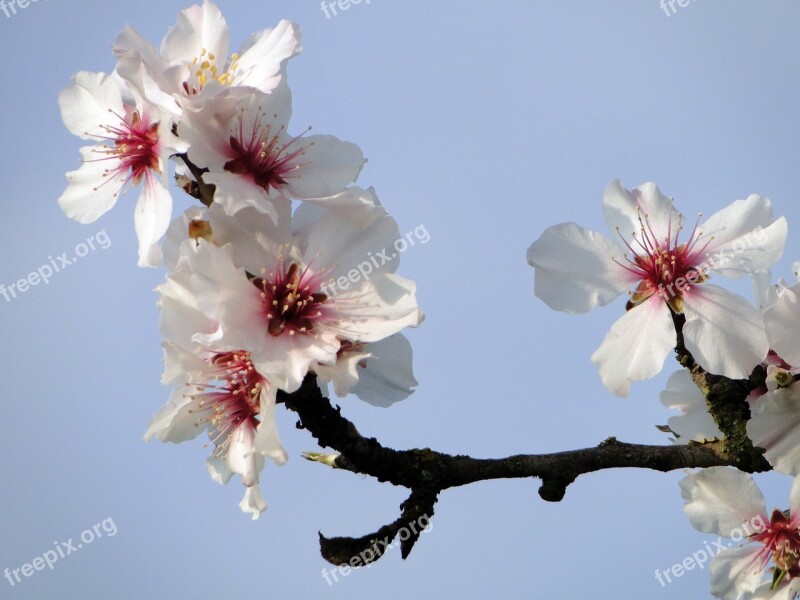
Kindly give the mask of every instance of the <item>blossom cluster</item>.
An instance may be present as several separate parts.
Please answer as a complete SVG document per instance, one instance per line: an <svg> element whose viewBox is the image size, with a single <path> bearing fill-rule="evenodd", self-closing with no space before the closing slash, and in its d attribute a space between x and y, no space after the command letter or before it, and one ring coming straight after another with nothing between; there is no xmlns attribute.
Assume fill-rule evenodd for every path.
<svg viewBox="0 0 800 600"><path fill-rule="evenodd" d="M398 261L385 250L402 242L398 226L372 190L355 185L366 160L358 145L290 126L292 99L287 77L288 64L301 50L299 27L287 20L253 34L230 54L227 21L212 1L183 10L158 47L128 26L112 44L116 65L111 73L79 72L58 97L62 118L69 131L87 141L79 169L67 173L68 186L57 202L67 216L85 224L98 220L129 190L140 189L134 213L139 267L165 266L167 280L157 288L165 365L162 382L174 388L168 401L151 420L144 438L178 443L207 433L214 448L206 464L212 479L223 484L237 474L246 488L240 507L256 519L267 507L258 485L267 458L279 466L288 460L274 419L279 392L294 393L309 376L341 397L351 394L382 408L409 397L415 385L410 342L400 332L423 321L414 283L396 274ZM627 293L625 309L591 358L606 389L625 398L633 383L656 376L675 347L687 352L702 371L733 380L749 380L756 369L766 374L764 386L750 392L747 434L774 469L795 478L788 510L769 513L752 476L724 466L688 473L680 484L690 522L701 531L730 537L745 522L764 524L739 547L721 550L710 567L713 595L728 600L792 600L800 591L800 383L800 285L771 284L771 269L783 254L788 222L774 217L770 200L755 193L691 225L653 182L629 190L615 180L604 190L603 207L611 238L569 222L548 228L530 247L526 258L535 271L534 293L553 309L581 314ZM724 437L690 373L684 369L670 376L661 402L682 412L668 421L675 443L702 443ZM751 276L756 292L756 304L710 281L719 276L736 279ZM173 217L173 188L201 202Z"/></svg>
<svg viewBox="0 0 800 600"><path fill-rule="evenodd" d="M212 1L183 10L157 48L128 26L112 45L117 64L111 73L79 72L58 97L66 128L90 143L81 149L82 166L67 174L68 186L58 201L66 215L85 224L100 218L128 189L141 188L135 211L139 266L166 266L166 281L158 289L165 358L164 383L175 387L167 404L154 416L144 438L180 443L207 431L214 448L206 464L213 479L223 484L237 474L246 488L241 509L257 518L266 506L258 485L266 457L281 465L287 460L275 422L277 392L294 393L310 373L340 396L352 393L377 406L387 406L408 396L416 384L412 373L410 344L400 331L422 322L413 282L396 274L397 261L388 261L334 296L323 291L373 254L391 246L400 236L398 226L371 190L354 185L365 162L360 147L330 135L310 135L310 128L291 134L292 99L286 76L288 62L301 51L299 27L287 20L253 34L231 55L227 22ZM173 219L172 176L183 190L202 202Z"/></svg>
<svg viewBox="0 0 800 600"><path fill-rule="evenodd" d="M698 530L730 538L746 522L762 522L766 526L748 536L742 546L721 550L710 567L713 595L728 600L793 599L800 590L800 384L795 383L800 369L800 284L771 283L771 268L782 256L788 230L785 218L774 219L770 200L757 194L737 201L703 221L686 228L683 216L653 182L628 190L617 180L608 185L603 200L605 217L613 239L571 223L550 227L528 248L528 260L535 270L535 294L552 308L578 314L609 303L627 290L628 299L623 316L615 323L592 358L606 387L618 396L628 396L632 382L648 379L659 373L670 351L681 341L703 371L733 379L746 380L757 367L766 373L765 385L752 391L747 398L751 415L746 425L747 434L775 470L795 477L789 510L767 514L762 496L751 475L721 466L688 473L680 483L690 523ZM690 372L686 369L672 373L660 398L666 407L680 410L681 414L670 418L667 430L674 434L673 443L700 443L724 438ZM758 307L742 297L709 282L715 276L739 278L751 275Z"/></svg>

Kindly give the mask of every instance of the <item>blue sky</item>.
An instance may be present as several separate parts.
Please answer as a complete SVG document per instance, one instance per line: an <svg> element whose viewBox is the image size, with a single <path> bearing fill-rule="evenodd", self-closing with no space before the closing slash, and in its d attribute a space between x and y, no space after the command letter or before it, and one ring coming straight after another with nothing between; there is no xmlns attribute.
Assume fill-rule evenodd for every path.
<svg viewBox="0 0 800 600"><path fill-rule="evenodd" d="M373 187L404 233L424 224L431 241L404 252L399 272L416 281L427 320L411 334L419 389L412 397L386 411L350 398L340 401L344 412L366 434L396 448L422 447L481 456L557 451L594 445L612 435L629 442L667 443L655 427L670 416L657 399L672 365L653 381L636 384L626 401L605 391L589 358L624 307L624 300L581 317L554 313L535 297L525 250L548 225L570 220L601 231L603 187L615 177L632 186L652 179L688 215L713 212L756 191L770 197L791 226L786 251L774 274L788 278L800 251L796 229L800 214L800 68L800 6L791 1L695 0L667 16L656 0L443 2L371 0L328 18L316 0L220 0L236 45L251 32L288 17L302 26L304 51L288 67L294 100L293 126L358 142L369 159L358 184ZM0 598L226 598L254 594L283 599L447 597L451 598L709 598L707 572L694 570L662 588L653 575L692 554L712 538L693 531L681 509L677 474L617 470L581 477L558 505L539 500L536 481L488 482L442 493L431 529L404 562L397 551L329 586L322 577L316 535L363 535L394 519L406 491L302 461L300 453L317 447L284 410L277 417L290 462L280 469L268 465L261 480L269 510L255 523L239 511L240 485L217 486L205 473L203 440L177 446L141 442L148 420L169 395L160 382L162 358L154 290L164 271L137 269L132 193L95 224L82 226L65 218L56 203L82 144L61 125L56 96L76 70L112 70L111 42L127 22L156 43L186 3L173 0L127 2L40 0L7 17L0 11L0 52L5 80L0 88L0 174L5 199L0 226L0 282L9 285L95 235L111 240L10 301L0 297L6 387L0 441L6 458L0 492L0 569L19 567L109 518L116 529L14 586L0 579ZM760 476L770 507L787 505L788 477Z"/></svg>

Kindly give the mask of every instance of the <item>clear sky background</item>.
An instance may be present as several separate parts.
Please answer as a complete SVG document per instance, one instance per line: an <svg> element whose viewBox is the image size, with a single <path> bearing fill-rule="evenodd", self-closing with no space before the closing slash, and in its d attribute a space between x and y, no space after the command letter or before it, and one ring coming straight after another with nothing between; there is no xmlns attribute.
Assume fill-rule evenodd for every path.
<svg viewBox="0 0 800 600"><path fill-rule="evenodd" d="M605 392L589 357L623 309L624 300L583 317L554 313L535 297L525 251L548 225L570 220L603 231L601 200L605 185L618 176L630 187L652 179L689 215L712 212L755 191L767 195L791 224L787 250L774 275L789 278L791 262L800 257L800 115L800 5L793 1L695 0L668 17L655 0L443 1L371 0L327 19L316 0L218 0L230 23L233 48L251 32L288 17L302 25L304 52L289 64L296 132L307 126L360 144L369 159L358 184L374 187L404 233L424 224L432 239L405 252L399 273L416 280L427 321L411 335L420 387L410 399L386 411L352 398L342 399L343 412L366 433L395 448L425 447L482 457L557 451L594 445L611 435L630 442L668 443L654 427L670 417L657 398L672 365L657 379L634 386L629 400ZM186 2L177 0L38 0L9 18L0 13L0 179L3 199L0 223L0 282L8 285L103 230L111 241L10 302L0 297L4 389L0 422L0 569L18 567L109 517L117 529L13 587L0 578L0 598L13 600L265 597L284 599L433 598L708 599L708 571L691 571L662 589L653 573L681 561L713 538L694 532L683 513L677 474L619 470L581 477L558 505L540 501L535 480L488 482L442 493L431 532L424 534L407 561L397 551L330 586L323 579L316 534L361 536L396 518L406 491L304 461L299 454L317 446L284 409L278 421L290 460L282 469L267 465L261 480L269 510L255 523L239 511L240 483L218 486L206 474L203 440L178 446L140 441L150 418L169 396L160 382L162 356L154 292L164 271L137 269L132 193L96 224L81 226L63 216L56 203L82 144L61 125L56 96L76 70L112 70L111 41L127 22L157 44ZM789 478L760 476L770 507L787 507Z"/></svg>

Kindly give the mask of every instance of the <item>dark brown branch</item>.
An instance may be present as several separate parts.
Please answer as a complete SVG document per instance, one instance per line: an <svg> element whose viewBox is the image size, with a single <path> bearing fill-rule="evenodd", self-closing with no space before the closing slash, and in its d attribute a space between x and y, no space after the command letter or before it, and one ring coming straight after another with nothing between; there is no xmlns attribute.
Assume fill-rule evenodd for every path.
<svg viewBox="0 0 800 600"><path fill-rule="evenodd" d="M631 444L609 438L596 447L541 455L518 455L495 459L480 459L462 455L449 455L426 448L400 451L384 447L374 438L366 438L321 394L313 374L308 375L299 390L291 394L279 392L277 400L299 415L298 428L307 429L321 446L334 449L339 455L324 461L336 468L370 476L412 490L409 498L401 505L401 517L371 534L358 538L341 537L327 538L320 534L321 553L332 564L359 566L380 558L385 548L404 528L408 528L421 518L430 519L439 494L444 490L477 482L503 478L537 478L541 480L539 495L543 500L556 502L562 500L568 486L583 474L614 468L643 468L664 472L684 468L705 468L715 466L734 466L746 472L766 471L772 469L763 456L763 449L753 447L747 435L746 426L750 413L747 397L754 390L764 385L765 371L760 367L755 369L749 379L735 380L709 373L699 366L685 346L683 334L684 315L672 313L677 336L676 356L681 365L689 370L695 383L707 399L708 408L719 428L725 435L725 439L684 445L658 446ZM403 559L409 554L419 536L418 532L401 537Z"/></svg>
<svg viewBox="0 0 800 600"><path fill-rule="evenodd" d="M496 459L479 459L461 455L455 456L426 449L400 451L384 447L374 438L366 438L319 392L314 375L309 375L299 390L292 394L279 393L278 400L300 416L298 427L307 429L322 447L330 447L341 454L333 461L335 467L373 477L380 481L409 488L412 492L399 519L372 534L359 538L326 538L320 534L322 556L334 564L350 563L358 555L373 552L380 540L392 540L400 529L421 516L431 517L438 494L443 490L481 481L503 478L539 478L542 482L538 493L546 501L561 501L569 485L580 475L605 469L630 467L667 471L683 468L731 465L739 462L724 451L723 443L718 441L702 444L656 446L622 443L612 437L594 448L539 455L518 455ZM408 538L403 547L404 558L411 550L416 538ZM381 555L376 552L373 560Z"/></svg>
<svg viewBox="0 0 800 600"><path fill-rule="evenodd" d="M203 175L209 170L205 168L200 168L190 161L186 153L183 153L175 155L184 162L194 178L194 180L190 180L183 185L180 181L179 184L188 194L197 199L206 206L210 207L214 200L215 186L204 182Z"/></svg>

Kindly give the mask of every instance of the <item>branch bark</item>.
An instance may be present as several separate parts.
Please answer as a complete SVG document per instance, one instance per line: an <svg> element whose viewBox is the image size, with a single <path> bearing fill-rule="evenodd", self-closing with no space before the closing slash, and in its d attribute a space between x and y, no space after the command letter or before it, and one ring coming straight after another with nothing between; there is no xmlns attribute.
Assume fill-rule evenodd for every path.
<svg viewBox="0 0 800 600"><path fill-rule="evenodd" d="M742 462L727 449L724 442L717 440L701 444L658 446L624 443L610 437L596 447L549 454L512 456L494 459L483 459L460 455L450 455L429 449L395 450L381 445L376 439L362 436L351 422L321 394L314 375L309 375L299 390L292 394L278 393L278 401L299 415L298 428L307 429L322 447L328 447L340 453L331 463L337 468L373 477L379 481L408 488L412 493L401 506L402 512L397 520L371 534L357 538L344 537L328 538L320 534L321 555L332 564L368 563L382 556L382 549L393 540L401 529L422 518L430 519L439 493L444 490L482 481L504 478L537 478L542 481L538 494L546 501L557 502L564 497L567 487L582 474L613 468L645 468L664 472L684 468L738 465ZM401 542L403 559L408 556L418 537L418 533Z"/></svg>

